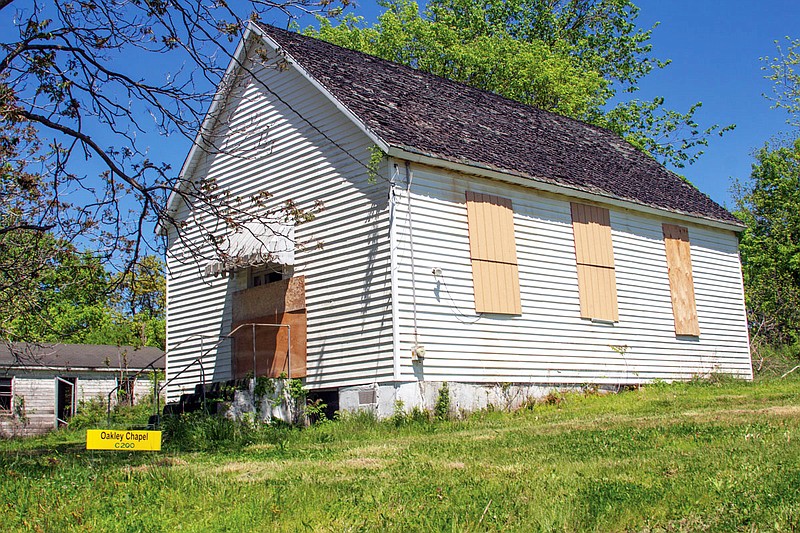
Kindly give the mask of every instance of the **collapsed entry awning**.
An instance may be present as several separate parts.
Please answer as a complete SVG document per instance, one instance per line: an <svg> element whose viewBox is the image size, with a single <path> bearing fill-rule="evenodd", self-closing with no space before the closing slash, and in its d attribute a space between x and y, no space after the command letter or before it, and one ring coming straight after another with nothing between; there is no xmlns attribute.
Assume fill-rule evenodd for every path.
<svg viewBox="0 0 800 533"><path fill-rule="evenodd" d="M294 225L290 224L276 223L265 224L257 223L248 223L225 237L224 241L220 246L220 260L212 262L205 267L204 276L211 276L226 275L246 268L268 264L294 265Z"/></svg>

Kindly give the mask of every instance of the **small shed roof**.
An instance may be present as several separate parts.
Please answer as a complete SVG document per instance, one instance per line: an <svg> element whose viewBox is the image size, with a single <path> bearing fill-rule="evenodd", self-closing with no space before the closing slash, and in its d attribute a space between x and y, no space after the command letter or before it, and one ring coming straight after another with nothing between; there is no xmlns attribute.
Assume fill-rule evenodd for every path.
<svg viewBox="0 0 800 533"><path fill-rule="evenodd" d="M368 131L391 147L434 158L498 171L525 178L685 215L741 226L729 212L706 195L612 132L411 68L268 25L256 23L257 27L310 76L365 126Z"/></svg>
<svg viewBox="0 0 800 533"><path fill-rule="evenodd" d="M164 369L164 351L153 347L144 347L101 345L88 345L49 343L13 343L11 344L0 344L0 368L47 368L113 370L124 368L134 370L146 368L150 364L157 369Z"/></svg>

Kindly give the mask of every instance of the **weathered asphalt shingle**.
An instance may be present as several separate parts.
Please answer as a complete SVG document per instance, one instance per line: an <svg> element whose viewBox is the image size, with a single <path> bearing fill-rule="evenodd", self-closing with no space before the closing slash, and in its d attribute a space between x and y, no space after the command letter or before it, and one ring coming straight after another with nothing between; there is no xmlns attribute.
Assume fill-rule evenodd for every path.
<svg viewBox="0 0 800 533"><path fill-rule="evenodd" d="M289 57L303 68L367 126L369 130L389 145L442 159L496 170L669 211L738 224L727 210L612 132L407 67L301 35L261 24L261 29L274 40Z"/></svg>
<svg viewBox="0 0 800 533"><path fill-rule="evenodd" d="M0 343L0 368L19 367L34 368L38 367L85 368L107 370L123 368L134 369L144 368L151 364L157 369L164 369L164 351L153 347L144 347L101 345L86 345L51 343L32 344L24 343L16 343L10 344Z"/></svg>

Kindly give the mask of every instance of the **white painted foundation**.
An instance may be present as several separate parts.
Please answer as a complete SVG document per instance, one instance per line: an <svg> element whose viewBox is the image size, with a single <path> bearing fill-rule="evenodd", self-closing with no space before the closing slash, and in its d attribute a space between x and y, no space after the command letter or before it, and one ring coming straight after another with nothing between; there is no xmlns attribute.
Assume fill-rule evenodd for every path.
<svg viewBox="0 0 800 533"><path fill-rule="evenodd" d="M414 408L433 410L443 383L439 381L422 381L350 387L339 389L339 407L341 411L354 411L365 410L374 412L379 419L394 415L398 401L402 401L403 409L407 411ZM467 413L491 407L506 410L512 410L521 407L526 400L542 398L554 391L577 391L582 389L582 385L572 384L555 385L551 384L519 384L497 383L493 384L448 382L451 414Z"/></svg>

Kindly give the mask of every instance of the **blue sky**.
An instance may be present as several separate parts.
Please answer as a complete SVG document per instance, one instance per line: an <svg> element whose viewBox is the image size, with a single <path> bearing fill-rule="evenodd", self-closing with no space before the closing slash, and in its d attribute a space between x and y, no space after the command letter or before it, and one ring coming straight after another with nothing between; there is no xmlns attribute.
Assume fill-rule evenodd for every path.
<svg viewBox="0 0 800 533"><path fill-rule="evenodd" d="M671 106L682 110L699 100L704 104L698 116L703 124L736 124L736 129L720 138L714 138L698 162L683 170L683 174L714 199L730 208L732 204L729 192L732 178L747 178L750 173L753 151L777 134L788 131L785 111L770 109L771 103L761 95L772 91L772 83L764 79L763 62L758 58L776 55L775 39L783 41L785 36L800 37L800 0L773 0L761 2L734 0L723 2L679 0L659 1L651 0L641 3L640 24L645 27L661 22L653 32L652 43L657 57L672 59L672 64L661 71L651 74L641 85L641 95L646 96L664 95Z"/></svg>
<svg viewBox="0 0 800 533"><path fill-rule="evenodd" d="M773 0L758 2L743 0L714 1L704 0L643 0L637 3L640 7L639 26L648 29L659 23L653 32L651 41L655 57L673 60L666 68L652 73L641 82L637 98L649 100L656 96L665 96L667 106L682 112L698 101L704 103L696 117L701 126L735 124L737 128L721 137L714 136L698 162L678 171L718 202L729 208L733 207L730 191L733 178L748 178L753 160L752 152L778 133L788 130L785 112L770 109L771 103L761 95L771 92L771 84L764 77L762 57L776 55L775 40L784 40L784 36L800 37L800 0ZM353 12L373 22L381 10L375 0L361 0Z"/></svg>
<svg viewBox="0 0 800 533"><path fill-rule="evenodd" d="M734 207L730 192L733 178L743 179L749 176L755 150L776 135L788 131L783 111L770 109L771 103L761 95L771 91L771 83L764 79L763 67L768 65L759 58L776 54L775 40L785 41L785 35L800 39L800 0L771 0L760 2L749 0L712 1L706 0L640 0L639 26L648 29L658 22L651 39L654 57L673 60L667 68L652 73L642 81L636 97L647 100L663 95L669 107L683 112L699 100L704 104L696 117L701 125L736 124L736 129L721 138L714 136L698 163L678 171L718 202L729 208ZM154 133L141 140L149 145L153 160L171 162L175 171L179 169L189 149L190 141L177 135L164 138ZM356 0L359 4L350 11L374 22L381 10L375 0ZM167 72L174 66L163 59L160 65L135 60L131 67ZM264 21L285 27L286 18L277 12L273 21L267 16ZM99 163L94 159L84 163L88 173ZM3 14L3 26L13 24L9 12ZM302 28L312 23L312 19L300 21Z"/></svg>

